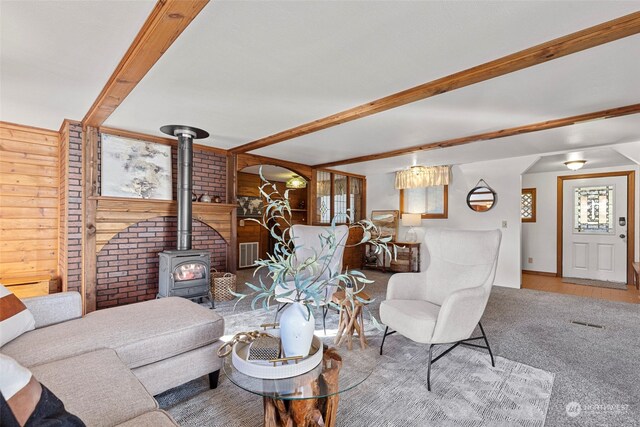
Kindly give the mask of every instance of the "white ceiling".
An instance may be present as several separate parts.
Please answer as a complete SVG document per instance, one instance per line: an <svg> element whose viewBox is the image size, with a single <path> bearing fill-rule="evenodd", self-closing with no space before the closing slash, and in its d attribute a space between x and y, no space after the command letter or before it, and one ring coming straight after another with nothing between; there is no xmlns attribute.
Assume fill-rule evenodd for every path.
<svg viewBox="0 0 640 427"><path fill-rule="evenodd" d="M587 161L581 170L584 170L613 167L635 165L633 161L611 148L600 148L598 149L584 150L546 156L543 156L525 172L528 173L537 173L567 171L567 169L563 162L574 160L585 160Z"/></svg>
<svg viewBox="0 0 640 427"><path fill-rule="evenodd" d="M224 2L211 2L109 119L107 125L152 133L165 123L181 122L205 128L213 135L207 144L230 148L454 72L629 13L638 8L638 2L330 2ZM486 82L259 150L258 154L313 164L450 138L634 103L640 101L640 36L635 36ZM544 140L542 144L563 146L572 142ZM359 165L346 168L360 174L369 168ZM602 122L597 127L602 134L609 123ZM376 162L386 169L389 161ZM448 163L460 163L455 157Z"/></svg>
<svg viewBox="0 0 640 427"><path fill-rule="evenodd" d="M477 142L449 148L415 153L381 160L348 165L339 168L348 172L366 175L372 174L393 172L415 164L428 166L446 164L462 164L490 160L553 153L591 148L615 144L640 141L640 114L598 121L587 122L572 126L525 134L487 141Z"/></svg>
<svg viewBox="0 0 640 427"><path fill-rule="evenodd" d="M256 154L302 162L315 147L322 146L323 150L316 155L316 164L341 159L471 135L633 104L640 102L640 35L638 35L481 83L298 138L256 151ZM601 122L594 128L601 129L608 128L610 123ZM556 140L555 144L568 146L568 141ZM640 129L635 134L640 140ZM588 135L584 135L584 140L589 141Z"/></svg>
<svg viewBox="0 0 640 427"><path fill-rule="evenodd" d="M160 125L178 122L206 129L213 136L197 142L228 149L390 94L638 10L638 1L475 2L317 1L260 1L211 1L105 123L112 127L158 135ZM314 164L489 131L640 102L640 36L636 35L538 66L256 151L255 153L310 164ZM545 153L640 140L640 115L582 124L564 128L343 167L350 172L366 174L394 171L413 164L457 164L486 159ZM54 105L18 99L17 89L9 95L12 116L25 117L24 123L38 125L38 118L59 115L56 128L63 117L82 118L152 6L145 2L146 9L126 41L120 30L108 34L123 45L116 49L110 42L104 45L122 52L92 56L85 62L86 51L77 49L76 73L87 79L81 91L65 87L64 96L45 96L59 101ZM131 2L82 2L81 11L65 10L70 15L95 15L87 11L107 9L128 23L133 18L123 8L135 8ZM89 24L71 31L79 41L101 37ZM47 44L51 46L68 45L59 33L51 30ZM78 113L59 113L72 104L79 106L82 93L86 107ZM40 80L50 93L55 92L55 78ZM55 74L47 63L37 72ZM102 67L106 76L89 77ZM33 16L32 10L21 10L21 14ZM90 80L97 88L85 90ZM5 63L3 15L3 68Z"/></svg>
<svg viewBox="0 0 640 427"><path fill-rule="evenodd" d="M0 0L0 120L57 130L65 118L81 120L97 97L156 3L151 0L114 1L36 1L24 0L14 1Z"/></svg>

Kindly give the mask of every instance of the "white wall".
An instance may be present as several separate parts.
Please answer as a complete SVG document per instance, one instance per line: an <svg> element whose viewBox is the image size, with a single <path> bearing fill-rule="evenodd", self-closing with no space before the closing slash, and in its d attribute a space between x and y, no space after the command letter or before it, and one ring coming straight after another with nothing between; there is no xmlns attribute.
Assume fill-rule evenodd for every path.
<svg viewBox="0 0 640 427"><path fill-rule="evenodd" d="M522 188L536 188L537 208L536 223L522 223L522 269L529 270L556 273L557 231L557 177L578 174L636 170L636 195L640 188L640 168L636 166L623 166L603 169L594 169L582 170L575 172L569 171L526 174L522 176ZM636 228L635 239L635 257L637 262L640 255L638 246L640 231L638 226L640 213L640 199L636 196L635 219ZM527 258L533 258L533 262L529 263Z"/></svg>
<svg viewBox="0 0 640 427"><path fill-rule="evenodd" d="M453 181L449 188L449 219L423 220L423 227L443 227L461 229L501 229L503 233L495 284L501 286L519 288L521 281L520 253L521 249L520 197L521 189L521 174L533 163L537 160L539 156L527 156L518 158L472 163L453 167ZM394 187L394 174L367 175L367 207L369 215L371 210L390 209L399 209L399 192ZM467 192L482 178L497 192L498 201L494 208L487 212L475 212L468 208L466 201ZM400 226L400 238L404 237L407 229ZM422 269L424 269L427 257L422 257ZM507 221L507 228L501 228L502 221ZM424 231L419 229L421 238Z"/></svg>

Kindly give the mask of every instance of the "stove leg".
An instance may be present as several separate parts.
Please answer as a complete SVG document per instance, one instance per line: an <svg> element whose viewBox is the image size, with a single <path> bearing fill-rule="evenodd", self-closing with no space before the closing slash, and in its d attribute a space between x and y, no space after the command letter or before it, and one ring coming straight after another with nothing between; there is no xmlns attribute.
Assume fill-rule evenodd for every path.
<svg viewBox="0 0 640 427"><path fill-rule="evenodd" d="M209 377L210 389L216 389L218 385L219 376L220 370L218 370L214 372L208 374Z"/></svg>

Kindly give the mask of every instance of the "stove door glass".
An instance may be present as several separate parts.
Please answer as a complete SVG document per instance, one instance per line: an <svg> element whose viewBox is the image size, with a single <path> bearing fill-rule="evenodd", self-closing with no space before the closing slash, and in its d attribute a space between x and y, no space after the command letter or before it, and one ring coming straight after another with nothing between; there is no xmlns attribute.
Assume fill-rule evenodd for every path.
<svg viewBox="0 0 640 427"><path fill-rule="evenodd" d="M175 269L173 273L173 277L175 282L179 282L184 281L206 279L206 267L204 264L196 262L189 262L178 265Z"/></svg>

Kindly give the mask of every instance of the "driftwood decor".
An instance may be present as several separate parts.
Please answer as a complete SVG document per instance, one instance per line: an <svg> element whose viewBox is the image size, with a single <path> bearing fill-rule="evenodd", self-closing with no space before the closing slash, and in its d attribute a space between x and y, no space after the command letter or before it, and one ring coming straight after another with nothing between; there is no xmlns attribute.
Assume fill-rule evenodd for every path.
<svg viewBox="0 0 640 427"><path fill-rule="evenodd" d="M353 302L346 296L344 291L340 290L334 293L331 300L340 307L339 324L335 340L335 343L338 348L346 339L348 350L352 350L353 346L352 342L354 334L357 333L361 347L364 351L367 345L366 337L365 337L363 304L354 297ZM371 299L365 291L360 291L356 296L366 301Z"/></svg>
<svg viewBox="0 0 640 427"><path fill-rule="evenodd" d="M264 397L264 427L336 427L336 419L339 400L339 373L342 366L342 359L335 348L325 348L322 361L323 367L322 374L309 385L314 395L322 393L329 396L325 398L290 400L284 400Z"/></svg>

